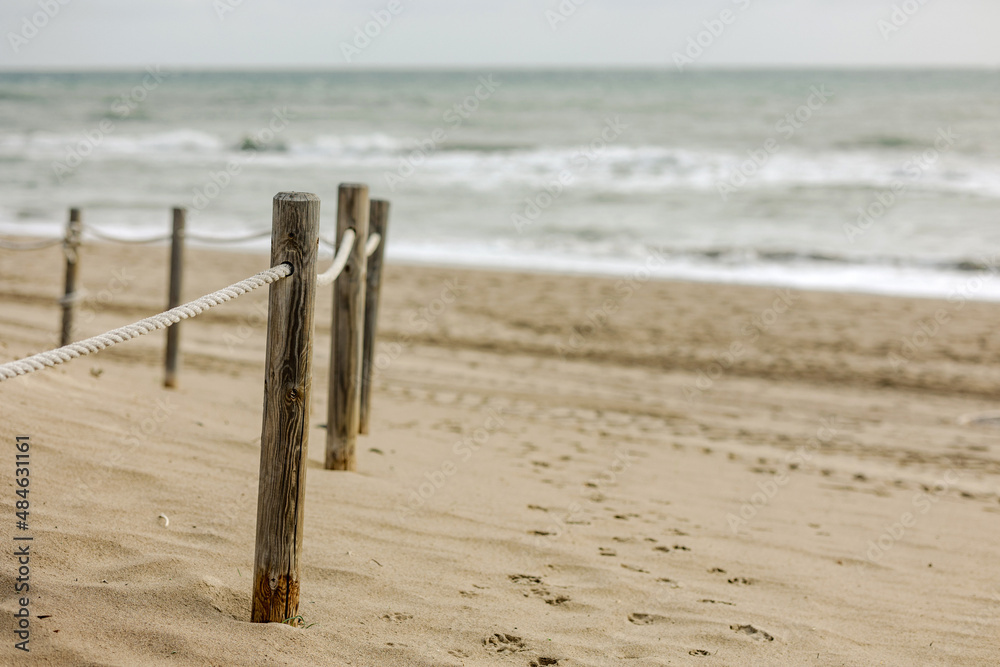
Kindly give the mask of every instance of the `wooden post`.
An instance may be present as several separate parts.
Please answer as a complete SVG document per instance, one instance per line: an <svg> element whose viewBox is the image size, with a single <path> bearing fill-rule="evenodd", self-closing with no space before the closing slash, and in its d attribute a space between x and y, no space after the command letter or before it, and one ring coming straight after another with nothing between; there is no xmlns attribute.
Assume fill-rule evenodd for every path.
<svg viewBox="0 0 1000 667"><path fill-rule="evenodd" d="M183 257L185 238L186 208L173 208L172 241L170 259L169 293L167 309L172 309L180 305L183 279ZM165 373L164 386L168 388L176 388L177 384L176 376L178 367L180 323L174 325L167 330L167 342L165 360Z"/></svg>
<svg viewBox="0 0 1000 667"><path fill-rule="evenodd" d="M303 518L309 423L316 280L320 211L320 199L313 194L286 192L274 196L271 266L287 262L294 268L292 275L270 286L255 559L253 592L252 621L256 623L283 622L298 616L300 558L303 541Z"/></svg>
<svg viewBox="0 0 1000 667"><path fill-rule="evenodd" d="M82 230L81 213L79 209L72 208L66 230L64 244L64 251L66 259L64 294L62 301L62 324L60 342L60 346L66 346L72 342L74 311L77 298L76 290L79 262L79 249L81 242Z"/></svg>
<svg viewBox="0 0 1000 667"><path fill-rule="evenodd" d="M388 220L390 205L388 201L372 199L370 207L369 235L379 234L382 240L374 253L367 261L367 278L365 312L364 349L359 432L364 435L369 434L370 422L372 380L374 353L381 285L381 276L384 253L386 247Z"/></svg>
<svg viewBox="0 0 1000 667"><path fill-rule="evenodd" d="M356 241L346 266L334 285L327 435L325 469L354 471L356 467L356 448L360 419L360 399L364 330L365 295L367 259L365 249L368 232L370 207L367 185L344 184L339 187L337 235L338 243L348 228L356 232Z"/></svg>

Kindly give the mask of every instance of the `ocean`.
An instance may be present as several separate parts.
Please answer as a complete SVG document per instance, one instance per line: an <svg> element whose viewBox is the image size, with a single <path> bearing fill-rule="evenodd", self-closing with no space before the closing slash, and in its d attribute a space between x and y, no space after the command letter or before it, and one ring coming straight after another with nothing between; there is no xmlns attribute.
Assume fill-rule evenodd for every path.
<svg viewBox="0 0 1000 667"><path fill-rule="evenodd" d="M1000 280L993 280L1000 244L1000 73L989 71L729 71L680 73L663 71L175 72L153 66L141 72L59 73L0 73L0 234L59 235L69 206L83 207L86 222L118 235L137 237L166 233L171 206L189 207L189 228L199 234L236 235L269 228L272 195L283 190L313 191L323 199L323 234L332 239L338 183L367 182L373 196L393 201L388 255L392 261L626 276L649 266L656 277L907 295L1000 300Z"/></svg>

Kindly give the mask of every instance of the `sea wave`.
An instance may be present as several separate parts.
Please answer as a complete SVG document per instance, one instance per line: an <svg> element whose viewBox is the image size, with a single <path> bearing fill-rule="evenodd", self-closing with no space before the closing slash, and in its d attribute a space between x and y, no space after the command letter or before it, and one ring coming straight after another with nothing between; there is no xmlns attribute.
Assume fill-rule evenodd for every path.
<svg viewBox="0 0 1000 667"><path fill-rule="evenodd" d="M281 138L269 143L247 142L246 134L226 137L191 128L141 134L110 133L93 142L81 133L63 134L44 132L0 134L0 157L7 160L59 160L86 143L86 153L94 158L145 161L227 160L247 150L261 151L258 166L280 169L316 166L345 167L414 177L413 183L478 190L504 188L541 189L567 173L571 182L596 193L651 194L674 190L720 193L725 185L732 191L792 188L889 188L899 184L912 189L1000 198L1000 161L984 157L943 153L928 158L919 150L842 149L808 153L791 149L755 161L750 150L744 152L664 146L615 144L595 150L586 146L509 146L498 143L451 143L427 144L382 133L350 135L321 135L309 138ZM878 142L895 141L884 137Z"/></svg>

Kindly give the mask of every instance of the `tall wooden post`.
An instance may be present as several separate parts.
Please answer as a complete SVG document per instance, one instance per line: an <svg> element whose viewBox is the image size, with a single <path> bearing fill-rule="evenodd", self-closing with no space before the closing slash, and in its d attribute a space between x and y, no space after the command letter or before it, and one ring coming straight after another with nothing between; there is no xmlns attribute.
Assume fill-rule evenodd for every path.
<svg viewBox="0 0 1000 667"><path fill-rule="evenodd" d="M359 432L367 436L370 426L372 379L374 354L381 285L381 276L384 253L386 247L388 220L390 205L388 201L372 199L370 207L369 235L379 234L381 238L379 245L373 254L367 259L367 278L365 312L364 349Z"/></svg>
<svg viewBox="0 0 1000 667"><path fill-rule="evenodd" d="M293 267L292 275L270 286L261 453L253 593L252 621L262 623L286 621L298 616L300 558L303 541L303 518L309 423L315 301L320 211L320 199L313 194L286 192L274 196L271 266L287 263Z"/></svg>
<svg viewBox="0 0 1000 667"><path fill-rule="evenodd" d="M370 205L367 185L344 184L339 187L337 235L338 243L348 228L356 232L356 240L345 269L338 278L333 289L333 309L327 437L325 464L327 470L356 470L356 448L360 419L360 398L365 314L365 295L367 260L365 249L368 236Z"/></svg>
<svg viewBox="0 0 1000 667"><path fill-rule="evenodd" d="M183 258L185 239L186 208L173 208L172 241L170 259L169 293L167 309L172 309L180 305L183 279ZM180 351L180 323L168 328L165 361L165 373L164 386L168 388L176 388L179 351Z"/></svg>
<svg viewBox="0 0 1000 667"><path fill-rule="evenodd" d="M82 229L81 213L79 209L72 208L66 230L64 244L64 251L66 259L64 294L62 301L62 323L60 341L61 347L72 343L74 311L77 298L76 290L79 262L79 248L81 243Z"/></svg>

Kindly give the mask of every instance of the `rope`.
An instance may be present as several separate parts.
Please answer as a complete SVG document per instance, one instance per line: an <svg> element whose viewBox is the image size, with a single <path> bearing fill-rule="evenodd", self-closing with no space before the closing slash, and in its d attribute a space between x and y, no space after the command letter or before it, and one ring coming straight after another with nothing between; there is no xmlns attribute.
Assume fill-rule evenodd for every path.
<svg viewBox="0 0 1000 667"><path fill-rule="evenodd" d="M218 291L165 312L91 338L50 351L41 353L19 360L0 365L0 382L70 361L75 358L97 352L156 330L164 329L185 319L192 318L213 307L229 301L264 286L278 281L290 275L293 269L290 264L284 263Z"/></svg>
<svg viewBox="0 0 1000 667"><path fill-rule="evenodd" d="M356 238L356 232L352 229L347 229L342 237L340 246L332 264L328 270L317 276L317 285L321 287L333 284L346 266L351 252L354 246Z"/></svg>
<svg viewBox="0 0 1000 667"><path fill-rule="evenodd" d="M131 239L116 237L91 226L85 223L84 227L89 233L98 238L105 241L127 244L148 244L164 242L172 239L172 234L144 239Z"/></svg>
<svg viewBox="0 0 1000 667"><path fill-rule="evenodd" d="M233 238L205 236L196 235L185 233L186 239L203 243L216 244L239 243L272 236L272 230L267 230L243 237Z"/></svg>
<svg viewBox="0 0 1000 667"><path fill-rule="evenodd" d="M366 256L371 257L375 253L379 246L381 242L381 235L377 234L374 234L369 237L366 247Z"/></svg>
<svg viewBox="0 0 1000 667"><path fill-rule="evenodd" d="M62 238L49 239L30 242L18 243L0 239L0 248L15 251L26 251L39 250L57 245L63 242Z"/></svg>

